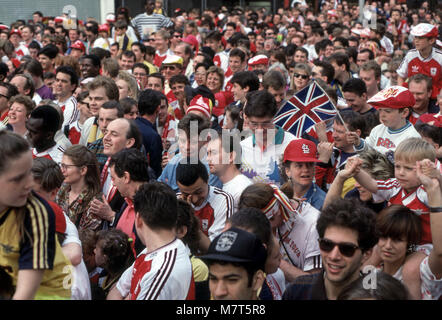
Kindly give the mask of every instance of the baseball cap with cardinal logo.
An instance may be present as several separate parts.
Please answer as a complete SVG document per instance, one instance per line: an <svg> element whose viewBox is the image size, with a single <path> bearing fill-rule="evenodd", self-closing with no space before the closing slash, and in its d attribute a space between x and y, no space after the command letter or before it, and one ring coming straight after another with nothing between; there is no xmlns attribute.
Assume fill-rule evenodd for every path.
<svg viewBox="0 0 442 320"><path fill-rule="evenodd" d="M407 88L400 86L392 86L382 90L369 99L367 103L371 105L377 109L380 108L385 108L398 109L415 106L415 99L413 95Z"/></svg>
<svg viewBox="0 0 442 320"><path fill-rule="evenodd" d="M309 140L305 139L295 139L290 142L285 149L283 157L283 161L306 162L322 162L317 159L317 149L315 143Z"/></svg>

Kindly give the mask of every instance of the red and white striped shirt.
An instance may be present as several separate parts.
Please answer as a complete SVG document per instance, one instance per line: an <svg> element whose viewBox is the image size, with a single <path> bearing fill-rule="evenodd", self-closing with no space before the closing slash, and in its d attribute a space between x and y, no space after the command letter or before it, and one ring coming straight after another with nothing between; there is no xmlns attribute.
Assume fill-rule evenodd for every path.
<svg viewBox="0 0 442 320"><path fill-rule="evenodd" d="M116 286L118 290L123 297L129 296L130 300L194 300L195 296L195 290L193 276L192 265L185 246L181 240L175 239L174 241L152 252L148 253L146 248L139 254L134 264L125 271L120 278Z"/></svg>
<svg viewBox="0 0 442 320"><path fill-rule="evenodd" d="M216 187L209 186L208 196L201 206L198 207L192 206L194 208L196 217L199 219L202 232L209 237L211 241L222 232L226 222L233 214L234 203L233 198L230 194Z"/></svg>
<svg viewBox="0 0 442 320"><path fill-rule="evenodd" d="M402 78L408 78L416 74L424 74L431 77L433 86L432 94L431 98L436 99L439 92L442 87L442 52L434 47L429 57L425 59L421 56L418 50L414 49L409 51L403 60L401 64L397 70L398 75Z"/></svg>
<svg viewBox="0 0 442 320"><path fill-rule="evenodd" d="M58 164L61 163L63 155L65 151L60 145L56 144L51 148L39 153L37 152L36 148L32 148L32 153L33 159L38 158L47 158L54 161Z"/></svg>
<svg viewBox="0 0 442 320"><path fill-rule="evenodd" d="M373 194L373 202L389 201L390 204L396 204L406 206L421 218L422 230L421 244L432 243L430 219L427 194L423 186L420 186L412 192L408 193L402 188L399 182L396 178L392 178L386 181L380 180L376 180L378 189L377 193Z"/></svg>
<svg viewBox="0 0 442 320"><path fill-rule="evenodd" d="M69 125L73 123L78 120L79 120L80 116L80 113L77 107L77 101L73 95L66 100L67 101L61 102L57 100L54 102L61 108L63 112L64 120L62 127L63 128L67 125Z"/></svg>

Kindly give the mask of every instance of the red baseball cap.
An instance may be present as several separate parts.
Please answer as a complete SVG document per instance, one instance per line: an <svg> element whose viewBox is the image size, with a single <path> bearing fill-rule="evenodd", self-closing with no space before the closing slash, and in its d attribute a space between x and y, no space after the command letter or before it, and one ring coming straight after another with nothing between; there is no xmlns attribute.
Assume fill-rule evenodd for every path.
<svg viewBox="0 0 442 320"><path fill-rule="evenodd" d="M103 25L99 25L99 32L109 32L109 25L107 24L101 24Z"/></svg>
<svg viewBox="0 0 442 320"><path fill-rule="evenodd" d="M295 139L290 142L287 146L284 152L283 161L308 162L322 162L317 159L317 149L315 143L309 140L303 139Z"/></svg>
<svg viewBox="0 0 442 320"><path fill-rule="evenodd" d="M21 38L21 34L20 30L16 29L12 29L9 34L9 36L13 35L14 34L18 34Z"/></svg>
<svg viewBox="0 0 442 320"><path fill-rule="evenodd" d="M400 109L402 108L411 107L415 105L415 99L412 93L406 88L402 86L392 86L382 90L369 99L367 103L371 105L377 109L380 108Z"/></svg>
<svg viewBox="0 0 442 320"><path fill-rule="evenodd" d="M81 50L81 51L85 52L86 50L84 45L82 41L81 40L77 40L72 44L71 44L70 48L75 49Z"/></svg>

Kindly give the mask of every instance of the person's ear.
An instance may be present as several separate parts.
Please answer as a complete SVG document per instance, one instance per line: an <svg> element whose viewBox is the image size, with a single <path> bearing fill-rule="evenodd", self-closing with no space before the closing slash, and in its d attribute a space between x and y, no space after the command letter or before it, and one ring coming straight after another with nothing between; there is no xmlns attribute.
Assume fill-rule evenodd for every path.
<svg viewBox="0 0 442 320"><path fill-rule="evenodd" d="M362 258L361 265L362 265L372 256L373 250L374 249L370 249L368 250L362 254Z"/></svg>
<svg viewBox="0 0 442 320"><path fill-rule="evenodd" d="M130 183L131 180L129 172L125 171L123 174L123 178L125 183L127 184Z"/></svg>
<svg viewBox="0 0 442 320"><path fill-rule="evenodd" d="M356 132L359 137L360 137L362 133L360 129L357 129L353 132Z"/></svg>
<svg viewBox="0 0 442 320"><path fill-rule="evenodd" d="M259 291L262 287L265 280L265 275L263 271L261 270L257 270L259 271L256 271L253 277L252 286L253 291L257 293L259 292Z"/></svg>
<svg viewBox="0 0 442 320"><path fill-rule="evenodd" d="M126 148L128 149L132 147L135 143L135 138L131 138L127 140L126 144Z"/></svg>

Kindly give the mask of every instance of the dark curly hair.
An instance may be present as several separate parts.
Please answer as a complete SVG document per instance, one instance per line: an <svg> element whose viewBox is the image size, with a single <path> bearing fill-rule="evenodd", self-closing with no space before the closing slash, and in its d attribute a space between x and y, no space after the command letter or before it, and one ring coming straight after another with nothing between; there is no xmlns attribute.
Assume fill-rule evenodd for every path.
<svg viewBox="0 0 442 320"><path fill-rule="evenodd" d="M198 251L200 237L199 232L199 219L195 216L193 207L182 199L178 199L177 221L176 226L177 229L185 226L187 229L186 235L181 239L185 244L187 244L193 254L196 254Z"/></svg>
<svg viewBox="0 0 442 320"><path fill-rule="evenodd" d="M378 241L378 236L376 232L376 215L372 210L364 206L356 199L339 199L334 202L322 210L318 220L316 227L320 238L323 238L327 228L333 226L348 228L357 232L358 234L358 244L362 252L365 252L373 247Z"/></svg>
<svg viewBox="0 0 442 320"><path fill-rule="evenodd" d="M111 229L109 230L102 230L98 232L97 239L97 245L100 245L103 253L106 257L106 262L104 268L106 270L111 274L116 274L121 273L129 267L133 263L134 259L134 254L132 250L131 243L128 236L122 231L117 229Z"/></svg>

